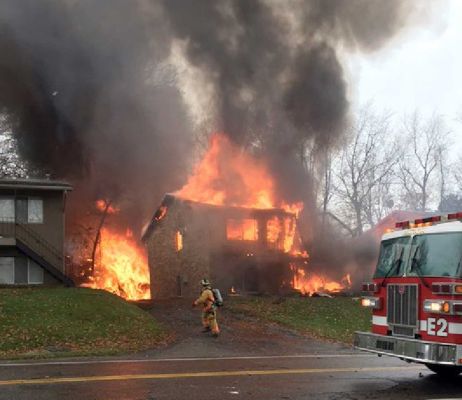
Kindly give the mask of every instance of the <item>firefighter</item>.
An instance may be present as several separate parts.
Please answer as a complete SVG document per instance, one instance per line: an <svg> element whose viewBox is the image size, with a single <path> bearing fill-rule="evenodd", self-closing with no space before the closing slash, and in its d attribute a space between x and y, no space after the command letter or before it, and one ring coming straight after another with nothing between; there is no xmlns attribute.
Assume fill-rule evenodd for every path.
<svg viewBox="0 0 462 400"><path fill-rule="evenodd" d="M215 299L212 290L211 283L206 279L201 280L201 294L198 299L193 302L193 307L200 305L203 307L202 312L202 324L204 328L202 332L211 332L213 337L218 337L220 332L216 318L216 312Z"/></svg>

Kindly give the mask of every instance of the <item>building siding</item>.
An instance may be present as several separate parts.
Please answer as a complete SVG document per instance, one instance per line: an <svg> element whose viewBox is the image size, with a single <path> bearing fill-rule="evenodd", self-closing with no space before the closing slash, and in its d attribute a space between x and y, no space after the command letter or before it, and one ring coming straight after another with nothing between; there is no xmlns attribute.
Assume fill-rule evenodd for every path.
<svg viewBox="0 0 462 400"><path fill-rule="evenodd" d="M48 248L53 248L56 253L60 255L60 258L54 257L51 263L57 270L63 274L65 273L64 258L64 243L65 237L64 226L65 222L64 218L65 214L64 192L60 190L21 188L14 189L10 188L5 188L0 190L0 196L5 197L20 198L33 198L42 199L43 203L43 223L28 223L20 224L24 226L22 235L29 235L23 237L24 241L27 237L33 242L23 244L35 251L33 244L38 242L31 238L36 236L40 239L42 243L46 243ZM15 236L16 231L7 233L0 243L0 255L9 256L25 256L19 249L11 245L15 243L13 238L8 239L5 237L10 235ZM60 283L60 281L44 269L44 284L48 285ZM42 246L37 249L45 250ZM35 235L30 236L30 231ZM16 229L21 228L16 225Z"/></svg>

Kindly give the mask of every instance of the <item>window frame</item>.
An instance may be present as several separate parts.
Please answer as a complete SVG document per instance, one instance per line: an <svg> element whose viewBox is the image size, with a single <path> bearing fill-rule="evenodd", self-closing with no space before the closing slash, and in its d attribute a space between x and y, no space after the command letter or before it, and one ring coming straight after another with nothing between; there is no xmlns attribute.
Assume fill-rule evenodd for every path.
<svg viewBox="0 0 462 400"><path fill-rule="evenodd" d="M12 206L13 216L11 217L2 217L0 213L0 222L15 222L16 220L16 210L15 197L13 196L0 196L0 201L3 200L8 200L12 201Z"/></svg>
<svg viewBox="0 0 462 400"><path fill-rule="evenodd" d="M37 285L44 284L44 271L43 267L29 258L28 257L27 270L27 284L30 285ZM41 281L39 282L32 282L30 277L31 263L32 262L34 262L41 271Z"/></svg>
<svg viewBox="0 0 462 400"><path fill-rule="evenodd" d="M4 282L0 283L0 285L15 285L15 257L13 256L2 256L1 258L6 258L13 259L12 268L12 282Z"/></svg>
<svg viewBox="0 0 462 400"><path fill-rule="evenodd" d="M227 218L226 220L225 229L226 241L244 242L253 243L258 242L260 235L258 221L256 218L250 218ZM254 235L252 239L245 239L245 227L246 221L251 221L253 226L252 225L253 230L252 231ZM239 229L241 234L240 237L231 237L230 232L233 228L235 229ZM234 223L234 226L229 225Z"/></svg>
<svg viewBox="0 0 462 400"><path fill-rule="evenodd" d="M37 197L28 197L27 200L27 213L28 211L27 219L27 223L30 224L43 224L44 222L44 203L43 198ZM35 201L33 200L38 201L41 203L41 220L39 221L31 221L30 216L30 207L31 201Z"/></svg>

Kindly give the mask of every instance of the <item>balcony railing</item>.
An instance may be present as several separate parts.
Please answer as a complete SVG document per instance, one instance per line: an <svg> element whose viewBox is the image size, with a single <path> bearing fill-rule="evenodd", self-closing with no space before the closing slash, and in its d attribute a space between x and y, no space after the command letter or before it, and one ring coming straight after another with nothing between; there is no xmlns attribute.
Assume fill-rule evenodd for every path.
<svg viewBox="0 0 462 400"><path fill-rule="evenodd" d="M60 271L62 271L63 265L63 257L61 252L54 246L46 240L39 234L33 230L26 224L19 223L12 219L0 219L0 237L13 238L20 241L30 249Z"/></svg>

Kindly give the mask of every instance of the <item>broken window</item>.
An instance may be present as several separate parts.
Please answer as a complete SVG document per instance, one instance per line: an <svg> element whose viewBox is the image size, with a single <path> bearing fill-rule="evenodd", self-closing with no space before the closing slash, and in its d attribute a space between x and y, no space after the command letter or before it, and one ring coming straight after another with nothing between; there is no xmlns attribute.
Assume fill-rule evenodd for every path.
<svg viewBox="0 0 462 400"><path fill-rule="evenodd" d="M284 233L281 219L278 217L274 217L267 220L266 226L267 232L267 243L269 248L274 249L282 249L283 245L284 237Z"/></svg>
<svg viewBox="0 0 462 400"><path fill-rule="evenodd" d="M226 227L226 235L228 240L233 240L256 241L258 238L258 225L257 220L253 219L228 219Z"/></svg>

